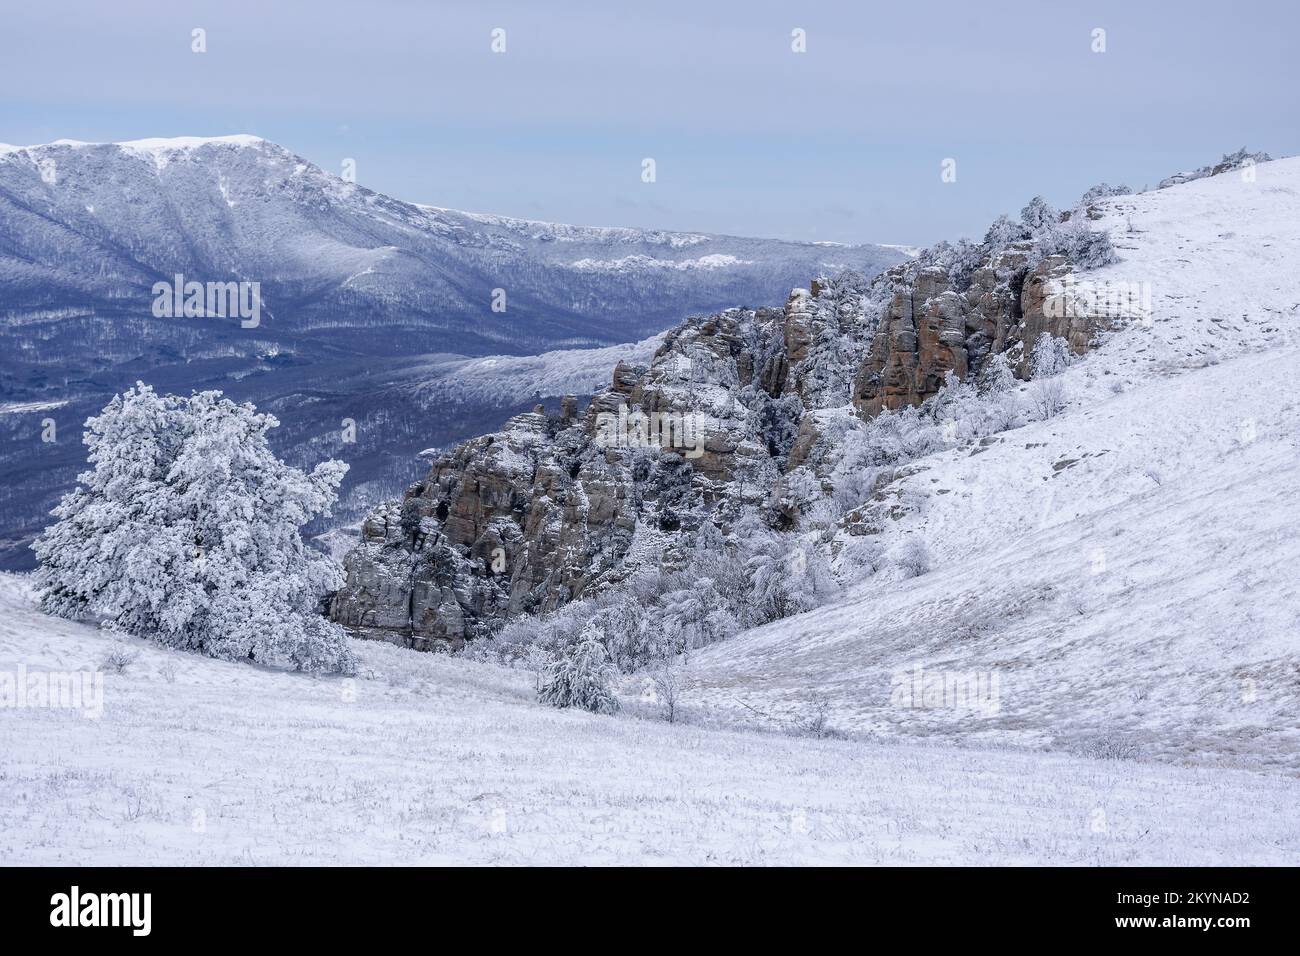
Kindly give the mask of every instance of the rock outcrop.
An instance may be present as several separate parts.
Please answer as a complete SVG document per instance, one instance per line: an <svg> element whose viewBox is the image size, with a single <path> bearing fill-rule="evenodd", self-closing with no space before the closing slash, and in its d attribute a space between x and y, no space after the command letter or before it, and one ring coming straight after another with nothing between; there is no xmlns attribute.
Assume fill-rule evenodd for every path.
<svg viewBox="0 0 1300 956"><path fill-rule="evenodd" d="M592 593L671 551L679 538L709 519L724 527L745 505L765 507L774 526L786 527L797 514L784 496L785 476L807 465L815 481L825 479L825 423L853 413L869 419L882 411L920 403L940 391L946 374L976 376L989 356L1006 351L1021 377L1028 377L1029 348L1044 332L1066 339L1076 353L1088 347L1097 328L1092 321L1058 305L1070 282L1070 265L1058 255L1035 261L1031 242L1013 242L959 272L924 260L898 266L870 281L854 272L816 280L808 290L796 289L783 309L733 310L690 320L668 334L648 367L618 363L609 386L580 412L576 400L566 396L557 415L538 410L512 418L500 432L464 443L434 460L427 476L409 489L403 501L378 507L364 524L361 543L345 559L346 583L331 601L330 616L360 633L423 648L438 640L456 643L489 634L514 615L543 612Z"/></svg>
<svg viewBox="0 0 1300 956"><path fill-rule="evenodd" d="M501 432L466 442L434 461L427 477L409 489L403 501L379 507L363 524L362 543L345 559L346 583L331 602L332 618L361 632L423 647L433 638L457 642L486 634L494 623L516 614L544 611L581 595L590 582L622 557L635 529L628 469L599 453L579 420L533 412L513 417Z"/></svg>
<svg viewBox="0 0 1300 956"><path fill-rule="evenodd" d="M869 355L853 383L853 403L865 417L919 403L937 394L948 371L965 380L990 354L1008 352L1019 377L1029 379L1032 347L1043 333L1065 339L1076 355L1088 349L1098 329L1097 321L1085 311L1071 308L1064 301L1073 269L1062 256L1046 256L1030 270L1031 243L1018 241L989 258L972 271L966 288L956 289L949 274L939 266L923 267L907 282L907 266L896 267L885 274L894 281L894 290L883 307Z"/></svg>

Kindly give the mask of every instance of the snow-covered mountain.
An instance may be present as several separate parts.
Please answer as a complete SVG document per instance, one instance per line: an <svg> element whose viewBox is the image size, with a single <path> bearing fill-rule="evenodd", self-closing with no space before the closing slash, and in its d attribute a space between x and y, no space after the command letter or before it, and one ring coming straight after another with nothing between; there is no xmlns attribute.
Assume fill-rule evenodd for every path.
<svg viewBox="0 0 1300 956"><path fill-rule="evenodd" d="M181 275L197 281L260 281L264 316L253 336L260 344L307 341L329 351L401 356L430 352L530 354L562 346L611 344L642 339L689 314L734 304L775 302L793 283L834 265L875 271L904 257L898 250L628 229L573 226L467 213L401 202L329 173L273 143L249 135L88 144L65 141L28 148L0 147L0 280L4 285L3 313L24 328L7 333L17 347L36 346L76 329L91 345L112 354L139 348L137 321L150 318L152 283ZM145 346L182 348L192 360L208 349L239 348L239 329L220 337L175 319L176 337L153 331Z"/></svg>
<svg viewBox="0 0 1300 956"><path fill-rule="evenodd" d="M93 144L64 141L33 147L0 146L0 463L6 492L0 498L0 566L29 567L27 544L82 463L80 424L113 394L142 379L168 392L215 388L274 412L283 424L274 437L281 454L301 463L323 451L352 461L342 512L356 511L366 497L393 494L415 476L416 452L490 429L573 377L543 375L522 395L523 369L575 368L568 358L501 367L508 380L492 388L487 365L477 367L464 393L451 384L468 357L530 356L560 349L604 347L646 339L689 315L740 302L772 303L819 271L846 264L872 273L906 257L898 249L563 225L459 212L395 200L328 173L274 143L247 135ZM188 283L258 282L259 316L248 328L236 317L156 317L156 283L176 284L176 275ZM347 420L356 424L353 443L342 440Z"/></svg>

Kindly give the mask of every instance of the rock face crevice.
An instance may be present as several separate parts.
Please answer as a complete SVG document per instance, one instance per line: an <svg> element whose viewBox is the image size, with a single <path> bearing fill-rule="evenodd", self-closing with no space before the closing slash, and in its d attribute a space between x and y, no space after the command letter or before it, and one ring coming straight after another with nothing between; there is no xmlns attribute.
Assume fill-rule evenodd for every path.
<svg viewBox="0 0 1300 956"><path fill-rule="evenodd" d="M640 566L657 564L706 519L724 527L747 505L763 508L775 528L792 520L782 489L790 472L806 467L824 481L826 415L853 414L866 418L927 400L938 392L948 371L963 379L978 374L990 355L1006 352L1021 378L1029 378L1029 352L1043 332L1066 339L1075 353L1088 349L1099 327L1093 319L1047 306L1071 274L1070 264L1056 255L1031 264L1032 246L1021 241L984 257L959 282L943 267L914 262L895 267L871 280L850 272L794 290L783 309L732 310L690 320L668 333L648 367L618 363L609 386L580 411L576 399L566 396L557 416L541 408L512 418L499 432L463 443L438 457L402 500L378 506L363 524L361 542L345 559L346 582L330 602L330 617L359 633L425 649L436 641L457 643L488 635L515 615L545 612L622 580Z"/></svg>

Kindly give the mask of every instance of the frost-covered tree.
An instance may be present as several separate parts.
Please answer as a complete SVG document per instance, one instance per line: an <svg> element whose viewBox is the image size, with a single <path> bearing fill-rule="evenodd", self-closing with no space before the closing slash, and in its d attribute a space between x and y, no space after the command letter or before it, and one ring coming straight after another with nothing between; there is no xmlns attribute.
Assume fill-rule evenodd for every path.
<svg viewBox="0 0 1300 956"><path fill-rule="evenodd" d="M320 597L341 583L338 565L303 542L299 529L317 516L328 515L347 465L328 460L307 474L278 460L268 446L266 434L278 421L246 404L235 404L214 390L186 397L160 396L140 382L88 421L85 439L92 468L79 476L80 486L64 497L53 513L58 518L33 545L41 565L36 574L43 610L64 617L97 616L114 629L215 657L314 672L350 672L355 665L343 630L317 613Z"/></svg>
<svg viewBox="0 0 1300 956"><path fill-rule="evenodd" d="M960 380L950 369L945 375L943 385L931 401L931 413L940 427L944 440L949 443L979 436L983 433L983 405L973 382Z"/></svg>
<svg viewBox="0 0 1300 956"><path fill-rule="evenodd" d="M847 580L852 581L864 579L880 571L887 563L884 546L877 535L851 537L845 544L839 556L839 565L841 572Z"/></svg>
<svg viewBox="0 0 1300 956"><path fill-rule="evenodd" d="M727 599L711 579L701 578L684 587L680 587L664 595L662 605L662 626L664 637L677 652L704 647L733 636L740 628Z"/></svg>
<svg viewBox="0 0 1300 956"><path fill-rule="evenodd" d="M1127 185L1112 186L1104 182L1093 186L1086 191L1081 198L1080 203L1086 205L1092 202L1109 197L1129 195L1133 192Z"/></svg>
<svg viewBox="0 0 1300 956"><path fill-rule="evenodd" d="M985 248L964 237L951 248L951 256L947 266L950 279L954 288L959 291L964 291L970 287L974 271L980 266L985 256Z"/></svg>
<svg viewBox="0 0 1300 956"><path fill-rule="evenodd" d="M1030 396L1037 419L1049 419L1054 417L1062 411L1066 404L1066 398L1063 380L1058 377L1050 377L1035 380L1032 384L1030 391Z"/></svg>
<svg viewBox="0 0 1300 956"><path fill-rule="evenodd" d="M985 233L984 244L990 255L1000 252L1013 242L1024 240L1030 237L1029 229L1022 223L1012 221L1007 215L1003 214L998 217Z"/></svg>
<svg viewBox="0 0 1300 956"><path fill-rule="evenodd" d="M786 544L784 537L767 526L755 511L747 510L733 525L732 534L737 543L737 551L734 562L743 576L743 585L734 589L735 616L741 627L754 627L793 613L788 576L785 571Z"/></svg>
<svg viewBox="0 0 1300 956"><path fill-rule="evenodd" d="M1066 341L1044 332L1035 344L1031 354L1031 368L1034 380L1030 394L1039 419L1052 418L1065 407L1066 401L1064 382L1059 376L1072 361Z"/></svg>
<svg viewBox="0 0 1300 956"><path fill-rule="evenodd" d="M823 497L824 493L821 482L810 467L802 465L791 471L782 478L778 492L782 506L796 512L801 512Z"/></svg>
<svg viewBox="0 0 1300 956"><path fill-rule="evenodd" d="M1065 370L1070 364L1072 359L1066 339L1052 336L1049 332L1043 332L1035 343L1031 355L1031 370L1035 378L1054 376Z"/></svg>
<svg viewBox="0 0 1300 956"><path fill-rule="evenodd" d="M1085 271L1102 267L1119 260L1108 232L1094 230L1087 227L1082 216L1077 216L1051 231L1050 253L1064 255L1076 270Z"/></svg>
<svg viewBox="0 0 1300 956"><path fill-rule="evenodd" d="M650 678L656 701L662 706L664 719L670 723L675 723L679 704L686 682L680 666L681 659L673 654L658 659L650 668Z"/></svg>
<svg viewBox="0 0 1300 956"><path fill-rule="evenodd" d="M1012 365L1006 352L992 354L979 372L978 381L980 393L989 396L998 396L1016 390L1017 382Z"/></svg>
<svg viewBox="0 0 1300 956"><path fill-rule="evenodd" d="M897 551L895 562L906 578L914 578L928 573L931 568L931 559L928 547L922 538L910 535Z"/></svg>
<svg viewBox="0 0 1300 956"><path fill-rule="evenodd" d="M1033 233L1038 234L1059 221L1059 214L1042 196L1035 196L1022 209L1020 215L1022 223Z"/></svg>
<svg viewBox="0 0 1300 956"><path fill-rule="evenodd" d="M956 244L943 240L924 250L911 264L914 271L933 266L941 268L948 274L953 286L959 290L963 290L969 287L971 274L980 263L985 255L985 248L963 237Z"/></svg>
<svg viewBox="0 0 1300 956"><path fill-rule="evenodd" d="M618 711L619 703L613 689L618 670L611 664L598 626L590 625L578 639L546 668L538 698L540 702L561 708L575 707L595 713L610 714Z"/></svg>
<svg viewBox="0 0 1300 956"><path fill-rule="evenodd" d="M778 540L773 539L768 542L769 546L750 554L746 562L746 571L749 578L752 597L752 616L749 622L752 626L783 618L799 611L798 601L792 590L787 556Z"/></svg>
<svg viewBox="0 0 1300 956"><path fill-rule="evenodd" d="M881 465L879 450L872 444L873 430L868 423L844 434L839 445L839 457L832 469L830 478L834 491L835 500L846 510L855 508L862 504L874 490Z"/></svg>
<svg viewBox="0 0 1300 956"><path fill-rule="evenodd" d="M816 535L806 535L795 545L788 562L791 584L790 589L799 610L810 610L825 603L839 591L840 587L832 571L825 543Z"/></svg>
<svg viewBox="0 0 1300 956"><path fill-rule="evenodd" d="M1035 231L1033 247L1027 265L1032 269L1045 257L1055 255L1064 256L1077 271L1092 270L1117 261L1118 257L1108 233L1090 228L1085 215L1076 212L1068 221L1048 224Z"/></svg>
<svg viewBox="0 0 1300 956"><path fill-rule="evenodd" d="M1019 427L1023 422L1023 413L1019 392L1019 386L1007 355L1003 352L991 356L980 371L979 386L985 409L985 421L991 434Z"/></svg>
<svg viewBox="0 0 1300 956"><path fill-rule="evenodd" d="M741 391L741 399L751 410L756 427L757 437L765 446L771 456L781 458L787 455L798 434L799 423L804 413L803 403L797 395L784 395L774 400L762 389L751 385Z"/></svg>
<svg viewBox="0 0 1300 956"><path fill-rule="evenodd" d="M604 642L612 662L623 672L630 672L644 665L653 658L656 648L656 641L652 622L644 604L629 593L623 593L614 598L609 606L597 614L605 637Z"/></svg>

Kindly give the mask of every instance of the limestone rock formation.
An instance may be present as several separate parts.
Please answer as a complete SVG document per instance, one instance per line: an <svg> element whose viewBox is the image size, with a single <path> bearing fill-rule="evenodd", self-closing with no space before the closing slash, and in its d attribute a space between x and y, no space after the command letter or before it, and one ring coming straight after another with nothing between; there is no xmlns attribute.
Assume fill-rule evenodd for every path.
<svg viewBox="0 0 1300 956"><path fill-rule="evenodd" d="M871 280L852 271L794 290L783 309L733 310L689 320L667 334L649 366L617 364L608 387L580 411L575 397L567 396L554 416L539 408L511 419L500 432L466 442L437 458L424 479L411 487L402 502L382 505L364 523L361 543L345 559L346 583L331 601L330 616L360 633L423 648L438 640L455 643L489 634L512 616L551 610L621 579L637 566L659 560L706 519L725 528L744 506L760 507L775 527L787 527L798 515L785 492L786 475L808 468L796 484L826 483L837 416L872 417L887 409L919 404L939 392L949 371L963 379L978 374L991 354L1008 352L1020 377L1029 378L1029 352L1042 333L1065 338L1075 353L1090 347L1098 325L1086 312L1060 307L1073 282L1070 264L1060 256L1035 256L1032 241L1012 241L958 267L931 259L902 264ZM880 520L881 506L868 503L856 521Z"/></svg>
<svg viewBox="0 0 1300 956"><path fill-rule="evenodd" d="M1044 332L1067 340L1076 354L1088 348L1097 326L1091 317L1068 308L1047 308L1052 296L1064 295L1062 280L1072 273L1068 262L1061 256L1046 256L1031 271L1026 268L1032 249L1028 242L1017 242L991 256L971 272L969 286L958 290L945 270L935 265L923 268L907 282L907 267L895 267L884 275L894 283L893 292L884 305L868 359L859 370L853 386L853 403L865 417L924 401L938 392L948 371L963 379L976 372L991 353L1009 352L1022 379L1030 377L1029 358L1033 345Z"/></svg>

